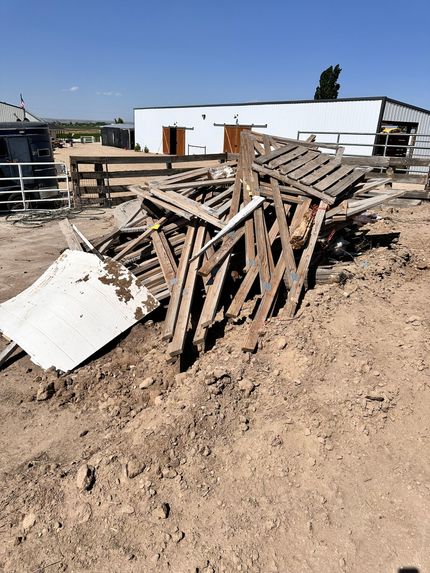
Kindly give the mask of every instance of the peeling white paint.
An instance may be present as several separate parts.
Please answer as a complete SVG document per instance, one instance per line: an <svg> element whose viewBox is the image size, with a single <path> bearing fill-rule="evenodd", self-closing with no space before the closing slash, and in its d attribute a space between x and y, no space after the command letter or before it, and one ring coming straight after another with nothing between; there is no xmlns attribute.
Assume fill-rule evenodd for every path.
<svg viewBox="0 0 430 573"><path fill-rule="evenodd" d="M106 257L103 261L95 255L78 251L66 250L35 283L18 295L0 305L0 330L29 354L33 362L45 369L53 367L64 372L70 371L156 308L160 304L147 289L136 284L136 277L121 264Z"/></svg>

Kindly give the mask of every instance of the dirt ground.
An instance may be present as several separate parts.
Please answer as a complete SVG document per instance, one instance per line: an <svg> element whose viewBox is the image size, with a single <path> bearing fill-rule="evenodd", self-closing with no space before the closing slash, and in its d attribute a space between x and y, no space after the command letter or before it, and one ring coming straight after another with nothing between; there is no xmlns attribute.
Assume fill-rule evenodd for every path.
<svg viewBox="0 0 430 573"><path fill-rule="evenodd" d="M101 145L101 143L74 143L72 148L68 144L62 148L58 148L54 150L54 161L63 161L69 165L70 156L76 155L77 156L88 156L90 157L95 156L126 157L137 157L148 154L139 153L132 150L126 150L114 147Z"/></svg>
<svg viewBox="0 0 430 573"><path fill-rule="evenodd" d="M430 384L429 354L430 204L416 207L382 209L383 219L372 227L372 234L400 232L398 242L366 251L356 259L354 277L344 285L323 285L307 292L295 320L287 320L281 312L269 321L257 354L244 356L239 347L249 325L246 317L219 328L209 349L181 375L165 361L165 344L161 339L161 313L134 327L130 333L74 373L60 377L43 371L21 354L0 373L0 572L128 572L217 573L394 572L413 566L421 573L430 572L430 449L429 434ZM0 220L1 261L0 302L30 284L66 247L55 220L35 229ZM76 223L91 237L104 233L113 222L110 211L84 212Z"/></svg>
<svg viewBox="0 0 430 573"><path fill-rule="evenodd" d="M144 159L152 156L157 162L149 164L117 164L108 166L107 169L110 173L114 172L133 171L141 172L146 170L163 169L166 167L162 154L153 154L121 149L109 146L103 146L99 143L84 144L80 143L75 143L72 148L68 146L54 151L54 161L67 163L65 164L70 172L70 156L105 157L131 157ZM143 184L154 178L153 175L149 177L140 175L129 177L112 177L105 179L105 183L110 189L114 198L130 199L135 195L125 189L125 186ZM184 168L188 169L214 166L219 165L219 161L194 161L196 162L175 163L175 168ZM81 185L88 185L84 193L91 193L91 188L94 183L95 186L95 180L88 180ZM80 168L80 171L94 171L94 165L86 165L84 169Z"/></svg>

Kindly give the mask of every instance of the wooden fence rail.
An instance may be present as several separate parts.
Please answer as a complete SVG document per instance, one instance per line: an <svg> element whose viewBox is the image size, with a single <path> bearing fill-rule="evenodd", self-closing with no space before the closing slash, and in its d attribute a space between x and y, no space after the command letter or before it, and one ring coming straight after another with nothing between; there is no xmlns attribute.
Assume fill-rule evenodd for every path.
<svg viewBox="0 0 430 573"><path fill-rule="evenodd" d="M126 186L131 183L121 183L121 179L157 177L172 175L189 170L189 166L179 166L183 164L208 162L208 168L212 162L224 162L236 156L225 153L218 154L192 155L183 156L171 155L114 157L106 156L70 156L70 162L71 176L75 205L92 204L100 204L104 206L109 206L127 198L134 197L134 194L128 191ZM136 165L137 169L118 170L118 165ZM113 185L110 180L115 180Z"/></svg>
<svg viewBox="0 0 430 573"><path fill-rule="evenodd" d="M126 188L131 182L124 182L120 180L132 179L136 183L135 178L162 177L187 171L191 167L183 164L207 162L209 168L211 162L224 162L238 158L237 154L220 153L216 154L178 156L174 155L144 155L121 157L97 156L93 157L83 156L71 156L70 161L72 185L75 205L94 204L109 206L135 196ZM372 167L373 171L369 172L367 177L372 178L391 176L394 182L405 183L414 183L424 185L424 191L411 191L405 197L426 199L430 199L430 158L417 157L351 156L343 156L342 164L354 166ZM136 165L137 169L118 170L119 165ZM415 168L426 168L420 173L403 171Z"/></svg>

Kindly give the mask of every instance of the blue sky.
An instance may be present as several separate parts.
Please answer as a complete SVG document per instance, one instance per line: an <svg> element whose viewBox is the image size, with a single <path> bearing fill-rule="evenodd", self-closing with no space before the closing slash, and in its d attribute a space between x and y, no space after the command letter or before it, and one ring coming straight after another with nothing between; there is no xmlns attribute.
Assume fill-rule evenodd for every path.
<svg viewBox="0 0 430 573"><path fill-rule="evenodd" d="M22 92L28 109L40 117L110 119L119 116L131 120L133 107L187 104L299 99L312 99L321 71L330 65L339 63L342 68L339 97L375 96L384 95L430 109L430 43L429 38L430 2L420 0L413 2L379 0L343 1L219 0L215 2L188 0L176 1L114 0L21 0L17 3L6 0L0 0L2 59L0 70L0 100L18 104Z"/></svg>

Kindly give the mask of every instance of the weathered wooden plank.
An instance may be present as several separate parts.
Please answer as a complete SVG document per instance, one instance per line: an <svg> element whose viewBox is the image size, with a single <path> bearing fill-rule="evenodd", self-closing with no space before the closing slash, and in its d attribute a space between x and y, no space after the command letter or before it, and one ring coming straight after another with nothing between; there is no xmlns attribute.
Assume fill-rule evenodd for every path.
<svg viewBox="0 0 430 573"><path fill-rule="evenodd" d="M254 211L254 223L256 236L257 254L258 256L257 260L260 278L260 286L262 294L266 290L270 289L270 267L268 251L268 246L266 240L266 227L264 219L264 211L262 206Z"/></svg>
<svg viewBox="0 0 430 573"><path fill-rule="evenodd" d="M255 209L257 209L264 201L263 197L259 197L255 196L257 197L253 197L252 201L246 205L235 215L229 219L224 228L219 231L202 247L201 251L197 254L193 255L194 258L201 254L211 245L215 244L230 232L234 230L241 222L249 217ZM245 231L245 237L246 235L246 229Z"/></svg>
<svg viewBox="0 0 430 573"><path fill-rule="evenodd" d="M268 152L262 155L254 160L257 164L263 165L277 158L282 155L291 151L297 147L298 143L295 144L281 147ZM264 139L265 134L263 134L262 141L263 143Z"/></svg>
<svg viewBox="0 0 430 573"><path fill-rule="evenodd" d="M288 295L287 303L285 308L285 312L288 317L293 317L295 313L303 286L307 276L309 266L325 216L328 205L323 201L321 201L318 208L311 233L308 243L301 256L297 271L297 277Z"/></svg>
<svg viewBox="0 0 430 573"><path fill-rule="evenodd" d="M83 243L92 254L96 255L99 259L103 260L103 256L101 254L93 245L82 232L75 226L77 225L72 225L72 228L74 231L82 241Z"/></svg>
<svg viewBox="0 0 430 573"><path fill-rule="evenodd" d="M308 150L305 154L299 156L287 164L280 167L280 173L286 175L294 171L320 155L319 152L315 151Z"/></svg>
<svg viewBox="0 0 430 573"><path fill-rule="evenodd" d="M342 179L332 187L326 190L326 193L332 197L336 197L346 190L352 185L361 179L371 168L356 168L351 174Z"/></svg>
<svg viewBox="0 0 430 573"><path fill-rule="evenodd" d="M313 185L319 180L323 177L327 176L332 172L336 170L341 166L339 161L332 159L331 161L325 164L318 168L308 175L304 177L299 180L304 184Z"/></svg>
<svg viewBox="0 0 430 573"><path fill-rule="evenodd" d="M214 186L219 187L225 185L230 185L234 183L235 179L233 178L225 178L221 179L215 179L196 181L183 182L181 183L165 184L162 182L158 185L158 189L165 191L169 191L171 190L176 191L180 189L188 189L200 187L212 187Z"/></svg>
<svg viewBox="0 0 430 573"><path fill-rule="evenodd" d="M281 256L277 263L273 274L270 291L265 292L260 303L255 317L251 325L247 336L245 342L242 347L243 351L253 352L258 342L258 336L269 314L286 269L285 266L285 259Z"/></svg>
<svg viewBox="0 0 430 573"><path fill-rule="evenodd" d="M274 179L272 179L272 189L276 215L278 221L279 231L282 247L282 256L285 258L286 278L290 289L293 282L293 276L296 272L296 266L294 254L291 243L289 229L286 215L279 188L278 182Z"/></svg>
<svg viewBox="0 0 430 573"><path fill-rule="evenodd" d="M308 162L298 169L289 173L289 177L295 180L298 180L304 177L322 165L329 162L331 159L328 155L321 154L311 161Z"/></svg>
<svg viewBox="0 0 430 573"><path fill-rule="evenodd" d="M254 163L252 168L259 173L267 176L276 178L278 180L288 184L303 192L305 195L309 195L317 198L322 199L326 202L331 205L335 202L334 198L326 194L320 192L314 189L313 187L304 185L297 181L286 175L281 175L278 171L265 168L258 165Z"/></svg>
<svg viewBox="0 0 430 573"><path fill-rule="evenodd" d="M1 353L0 351L0 369L1 369L3 365L13 354L19 347L15 342L11 341L7 346Z"/></svg>
<svg viewBox="0 0 430 573"><path fill-rule="evenodd" d="M268 252L270 248L266 242L267 232L265 223L263 206L255 210L253 215L254 221L255 234L259 269L261 292L269 288L270 278L270 269L269 256ZM254 157L254 151L251 139L244 134L244 139L247 143L242 152L247 154L247 162L250 167L249 174L252 196L260 196L257 178L257 174L252 171L251 167ZM263 144L267 148L269 144L267 136L263 138Z"/></svg>
<svg viewBox="0 0 430 573"><path fill-rule="evenodd" d="M255 151L257 152L259 156L264 155L265 151L264 147L258 142L257 141L253 141Z"/></svg>
<svg viewBox="0 0 430 573"><path fill-rule="evenodd" d="M160 207L165 211L170 211L175 214L190 221L192 216L188 211L176 205L173 201L167 202L163 199L160 199L148 191L144 189L139 190L139 186L131 186L130 189L132 189L135 194L141 197L145 200L143 205L146 210L150 210L151 204Z"/></svg>
<svg viewBox="0 0 430 573"><path fill-rule="evenodd" d="M186 170L178 174L168 174L166 171L166 176L161 179L154 180L150 181L151 185L158 186L162 183L168 184L179 183L199 179L204 177L208 178L208 166L203 168L198 168L192 169L186 168Z"/></svg>
<svg viewBox="0 0 430 573"><path fill-rule="evenodd" d="M80 181L85 180L91 180L95 179L98 180L109 179L140 178L144 178L161 176L165 176L183 173L190 171L186 168L179 168L171 169L159 168L161 169L131 170L117 171L105 170L96 172L92 171L79 171L79 175Z"/></svg>
<svg viewBox="0 0 430 573"><path fill-rule="evenodd" d="M226 313L226 316L232 318L236 318L239 314L242 307L254 283L258 276L258 270L257 266L253 266L248 270L237 291ZM279 232L278 222L276 219L269 232L269 241L272 246L278 236ZM287 210L290 207L286 207Z"/></svg>
<svg viewBox="0 0 430 573"><path fill-rule="evenodd" d="M251 159L250 154L241 152L242 164L242 195L245 208L251 200L253 180L252 176ZM253 218L250 218L245 221L245 267L246 269L256 264L255 255L255 240L254 223ZM247 143L249 140L246 136L245 130L241 132L241 149L245 150L247 147Z"/></svg>
<svg viewBox="0 0 430 573"><path fill-rule="evenodd" d="M317 149L318 147L323 148L333 149L337 150L338 146L337 144L321 144L317 142L313 143L305 140L300 140L271 135L271 141L283 144L302 145L308 147L312 149ZM265 134L253 131L251 136L256 137L257 141L262 141L262 139Z"/></svg>
<svg viewBox="0 0 430 573"><path fill-rule="evenodd" d="M208 276L215 268L219 266L225 258L229 255L231 251L237 243L241 240L245 233L244 227L233 232L225 237L220 247L211 257L206 260L198 270L198 274L202 276Z"/></svg>
<svg viewBox="0 0 430 573"><path fill-rule="evenodd" d="M172 290L177 271L177 266L171 251L171 249L165 236L163 230L155 229L151 236L156 255L166 283L169 289ZM148 218L148 223L152 226L156 223L150 218Z"/></svg>
<svg viewBox="0 0 430 573"><path fill-rule="evenodd" d="M283 165L287 164L297 158L307 154L308 150L307 147L299 146L294 149L279 157L271 161L267 164L268 168L272 169L276 169Z"/></svg>
<svg viewBox="0 0 430 573"><path fill-rule="evenodd" d="M176 323L172 340L168 348L168 354L172 357L182 354L184 347L190 315L191 307L195 289L197 276L197 271L199 264L199 256L189 264L184 287L182 293ZM196 237L193 249L193 255L199 252L204 242L206 231L205 225L200 225L197 230Z"/></svg>
<svg viewBox="0 0 430 573"><path fill-rule="evenodd" d="M208 259L218 265L223 261L221 266L217 270L214 278L209 279L209 274L213 270L213 266L209 265L207 268L211 267L210 271L206 274L203 268L203 274L208 280L206 297L195 333L193 343L201 350L204 344L209 327L215 318L222 290L228 270L230 261L230 252L233 247L230 243L236 244L237 240L232 240L231 234L224 237L222 244L219 250L210 254ZM239 211L242 186L241 178L243 173L242 166L242 154L237 169L236 179L232 191L232 196L229 214L227 218L227 225ZM243 227L235 233L237 239L244 235L245 230ZM208 249L205 253L209 253ZM208 281L212 280L212 284ZM205 262L202 266L204 268Z"/></svg>
<svg viewBox="0 0 430 573"><path fill-rule="evenodd" d="M134 251L136 247L140 245L142 242L146 240L153 231L155 226L149 228L142 233L137 237L129 242L122 248L120 252L116 254L113 258L115 260L120 260L126 255ZM161 217L156 223L156 228L159 228L166 223L170 219L167 217Z"/></svg>
<svg viewBox="0 0 430 573"><path fill-rule="evenodd" d="M148 155L126 156L70 156L70 164L92 164L96 163L109 164L143 164L166 163L206 162L213 161L226 161L232 159L225 153L219 153L215 154L178 155Z"/></svg>
<svg viewBox="0 0 430 573"><path fill-rule="evenodd" d="M430 157L402 157L368 156L344 156L342 158L342 164L361 166L368 166L378 168L398 167L401 168L416 167L420 166L425 167L430 167Z"/></svg>
<svg viewBox="0 0 430 573"><path fill-rule="evenodd" d="M78 250L83 251L82 246L75 233L69 220L67 219L62 219L59 223L60 228L66 240L69 249L74 250Z"/></svg>
<svg viewBox="0 0 430 573"><path fill-rule="evenodd" d="M193 249L196 232L196 226L191 224L188 228L178 266L176 278L171 292L171 296L164 323L162 339L167 340L172 338L174 332L179 310L183 289L189 266L189 259Z"/></svg>
<svg viewBox="0 0 430 573"><path fill-rule="evenodd" d="M306 199L302 204L298 205L293 215L290 226L290 235L294 233L298 229L302 223L303 218L306 214L311 206L312 202L311 199Z"/></svg>
<svg viewBox="0 0 430 573"><path fill-rule="evenodd" d="M193 341L193 345L198 345L203 343L206 337L207 329L213 322L215 318L224 283L227 273L230 260L230 254L224 261L219 269L213 278L213 282L208 287L206 297L195 333Z"/></svg>
<svg viewBox="0 0 430 573"><path fill-rule="evenodd" d="M313 186L320 191L326 191L330 187L339 181L344 177L352 172L354 168L350 166L339 166L339 167L329 175L328 175Z"/></svg>
<svg viewBox="0 0 430 573"><path fill-rule="evenodd" d="M203 220L220 229L224 227L224 223L219 220L215 210L189 198L172 191L166 193L165 191L159 190L151 187L149 191L151 197L153 196L167 204L165 208L168 210L170 205L175 207L186 213L190 214Z"/></svg>

